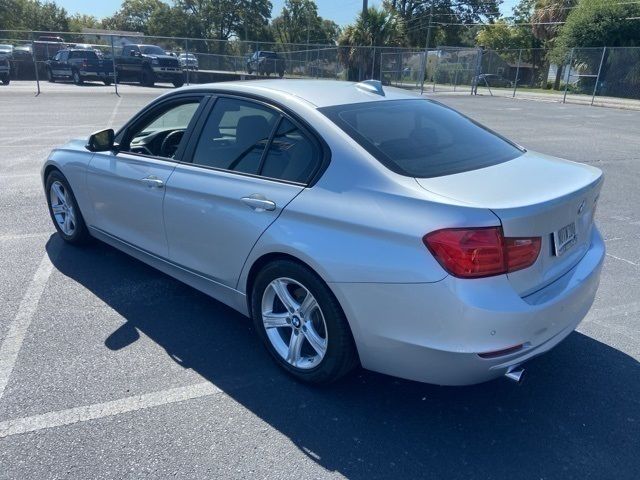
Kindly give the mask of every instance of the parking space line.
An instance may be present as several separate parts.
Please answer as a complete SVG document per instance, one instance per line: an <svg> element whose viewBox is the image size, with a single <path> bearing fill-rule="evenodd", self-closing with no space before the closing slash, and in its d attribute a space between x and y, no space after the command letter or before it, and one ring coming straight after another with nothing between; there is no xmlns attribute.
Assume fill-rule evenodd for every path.
<svg viewBox="0 0 640 480"><path fill-rule="evenodd" d="M639 266L638 264L634 262L624 258L613 255L609 253L606 253L607 256L617 260L620 261L624 262L633 266Z"/></svg>
<svg viewBox="0 0 640 480"><path fill-rule="evenodd" d="M588 313L584 320L585 321L592 321L601 320L620 315L627 315L640 313L640 301L603 308L593 309Z"/></svg>
<svg viewBox="0 0 640 480"><path fill-rule="evenodd" d="M16 234L0 235L0 241L8 241L26 239L44 237L51 236L55 231L49 231L47 232L32 233L20 234Z"/></svg>
<svg viewBox="0 0 640 480"><path fill-rule="evenodd" d="M46 284L53 269L53 265L49 257L48 253L45 253L22 299L17 312L13 320L9 326L7 335L0 346L0 399L2 398L15 364L26 334L38 305Z"/></svg>
<svg viewBox="0 0 640 480"><path fill-rule="evenodd" d="M123 96L120 96L117 101L115 105L109 120L107 124L107 128L111 128L115 119L118 109L122 101Z"/></svg>
<svg viewBox="0 0 640 480"><path fill-rule="evenodd" d="M17 419L0 422L0 438L51 428L58 427L144 409L222 393L219 388L208 382L203 382L197 384L144 394L91 405L78 407Z"/></svg>

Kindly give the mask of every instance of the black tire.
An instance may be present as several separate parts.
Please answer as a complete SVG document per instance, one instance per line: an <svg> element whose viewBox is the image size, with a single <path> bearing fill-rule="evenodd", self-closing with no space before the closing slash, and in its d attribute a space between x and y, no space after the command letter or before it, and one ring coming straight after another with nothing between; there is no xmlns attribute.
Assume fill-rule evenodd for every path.
<svg viewBox="0 0 640 480"><path fill-rule="evenodd" d="M9 85L10 83L10 78L11 77L7 76L2 79L2 83L5 85Z"/></svg>
<svg viewBox="0 0 640 480"><path fill-rule="evenodd" d="M284 74L284 71L282 71L278 72L278 74L279 78L283 78Z"/></svg>
<svg viewBox="0 0 640 480"><path fill-rule="evenodd" d="M253 72L252 68L249 66L247 66L247 72L248 74L252 74Z"/></svg>
<svg viewBox="0 0 640 480"><path fill-rule="evenodd" d="M172 82L175 88L179 88L183 86L184 84L184 80L182 79L177 79Z"/></svg>
<svg viewBox="0 0 640 480"><path fill-rule="evenodd" d="M155 83L154 73L153 72L150 68L146 67L147 68L143 68L142 73L141 84L144 86L149 87L153 87Z"/></svg>
<svg viewBox="0 0 640 480"><path fill-rule="evenodd" d="M73 70L72 75L73 83L77 85L84 85L82 84L84 83L82 78L80 75L78 70Z"/></svg>
<svg viewBox="0 0 640 480"><path fill-rule="evenodd" d="M51 83L55 83L55 77L52 72L51 68L48 68L47 71L47 77L49 82Z"/></svg>
<svg viewBox="0 0 640 480"><path fill-rule="evenodd" d="M103 79L103 82L106 86L110 86L112 83L113 82L109 79L105 79L104 81Z"/></svg>
<svg viewBox="0 0 640 480"><path fill-rule="evenodd" d="M281 367L295 378L304 382L314 384L327 384L335 381L350 373L359 363L354 341L346 318L338 301L323 280L314 272L307 267L290 260L279 260L268 264L256 275L251 291L251 309L253 322L257 333L272 356ZM294 280L304 286L315 298L323 314L327 330L326 334L327 342L326 352L319 364L310 369L303 369L293 366L281 357L269 339L262 320L262 303L263 295L269 284L277 278L286 278Z"/></svg>
<svg viewBox="0 0 640 480"><path fill-rule="evenodd" d="M90 242L91 238L80 210L72 190L63 174L57 170L53 170L47 177L45 184L45 189L49 213L53 223L58 233L65 242L76 245L82 245ZM75 229L71 235L64 233L60 227L54 214L51 199L51 188L54 182L59 182L64 188L68 196L74 210L75 216Z"/></svg>

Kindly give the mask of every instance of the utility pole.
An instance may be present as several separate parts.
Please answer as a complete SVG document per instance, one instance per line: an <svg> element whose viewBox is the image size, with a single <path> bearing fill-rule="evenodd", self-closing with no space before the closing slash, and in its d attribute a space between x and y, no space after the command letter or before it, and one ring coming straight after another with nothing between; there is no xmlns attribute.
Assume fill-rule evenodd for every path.
<svg viewBox="0 0 640 480"><path fill-rule="evenodd" d="M425 48L425 62L424 60L425 69L423 72L421 86L421 95L424 89L424 84L426 73L428 70L428 52L429 48L433 17L433 1L431 1L429 11L429 20L426 39Z"/></svg>

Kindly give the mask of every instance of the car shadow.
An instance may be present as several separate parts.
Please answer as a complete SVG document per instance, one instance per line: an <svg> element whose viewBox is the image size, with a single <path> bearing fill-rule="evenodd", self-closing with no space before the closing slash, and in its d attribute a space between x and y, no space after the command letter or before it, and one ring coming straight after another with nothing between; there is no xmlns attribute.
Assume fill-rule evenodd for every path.
<svg viewBox="0 0 640 480"><path fill-rule="evenodd" d="M326 469L355 479L411 477L458 478L640 478L640 371L638 361L616 349L577 332L551 352L527 364L528 377L520 387L503 379L471 387L442 387L406 381L361 370L349 378L329 387L315 388L298 383L277 368L256 337L249 320L216 301L100 242L80 249L65 244L54 234L46 245L53 263L60 272L84 286L127 320L125 324L104 340L105 348L116 351L133 344L142 332L162 347L175 362L200 374L258 417L289 438L305 454ZM136 284L135 296L124 287Z"/></svg>

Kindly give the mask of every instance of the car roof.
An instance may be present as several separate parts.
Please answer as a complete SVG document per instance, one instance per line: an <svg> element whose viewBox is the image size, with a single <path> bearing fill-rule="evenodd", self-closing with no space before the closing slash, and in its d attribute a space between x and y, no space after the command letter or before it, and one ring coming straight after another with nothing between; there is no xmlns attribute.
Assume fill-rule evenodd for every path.
<svg viewBox="0 0 640 480"><path fill-rule="evenodd" d="M350 104L377 101L409 99L421 98L419 94L402 89L384 86L383 89L384 95L369 91L360 84L353 82L330 80L282 79L267 80L237 81L195 85L180 90L204 90L219 91L231 93L240 93L265 97L275 96L282 98L287 96L302 99L318 108L336 105Z"/></svg>

